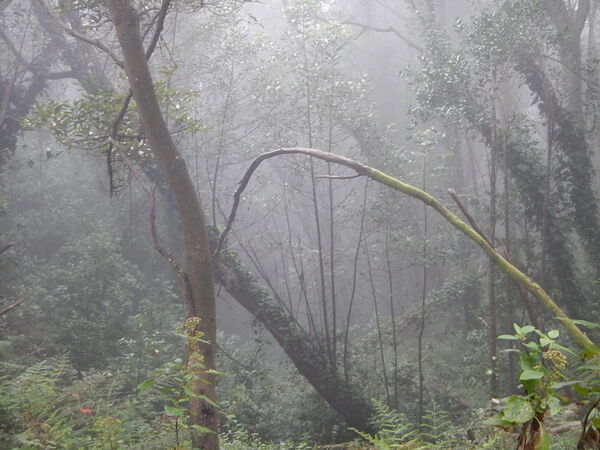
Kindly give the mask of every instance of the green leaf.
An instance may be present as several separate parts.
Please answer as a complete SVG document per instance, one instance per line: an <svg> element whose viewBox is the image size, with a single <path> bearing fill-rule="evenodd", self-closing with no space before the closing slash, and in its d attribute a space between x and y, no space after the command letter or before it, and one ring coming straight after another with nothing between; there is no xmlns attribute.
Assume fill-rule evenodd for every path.
<svg viewBox="0 0 600 450"><path fill-rule="evenodd" d="M178 417L184 416L185 414L185 409L183 408L172 407L165 405L164 408L165 413L169 416Z"/></svg>
<svg viewBox="0 0 600 450"><path fill-rule="evenodd" d="M511 422L520 423L524 423L532 419L535 414L533 407L526 398L514 395L509 397L506 405L503 410L504 415L503 419Z"/></svg>
<svg viewBox="0 0 600 450"><path fill-rule="evenodd" d="M559 350L563 352L568 353L574 356L576 356L576 355L572 350L568 348L558 344L555 342L553 342L551 346L552 349Z"/></svg>
<svg viewBox="0 0 600 450"><path fill-rule="evenodd" d="M215 407L216 408L218 408L218 405L212 400L205 395L199 395L196 397Z"/></svg>
<svg viewBox="0 0 600 450"><path fill-rule="evenodd" d="M483 424L490 426L493 426L502 428L506 430L508 430L514 426L516 422L513 422L505 420L503 414L499 414L494 416L483 421Z"/></svg>
<svg viewBox="0 0 600 450"><path fill-rule="evenodd" d="M550 386L551 389L556 390L566 387L574 385L581 382L581 380L573 380L575 381L562 382L556 383Z"/></svg>
<svg viewBox="0 0 600 450"><path fill-rule="evenodd" d="M155 384L156 380L151 378L149 379L147 379L141 382L137 387L138 390L149 390L153 388Z"/></svg>
<svg viewBox="0 0 600 450"><path fill-rule="evenodd" d="M559 412L561 408L560 399L554 396L552 396L548 398L547 407L550 413L550 415L554 415Z"/></svg>
<svg viewBox="0 0 600 450"><path fill-rule="evenodd" d="M527 325L521 328L521 332L526 335L527 334L534 331L535 329L536 328L530 325Z"/></svg>
<svg viewBox="0 0 600 450"><path fill-rule="evenodd" d="M584 397L588 395L590 393L590 389L583 386L579 384L577 384L573 386L573 388L575 391L575 392Z"/></svg>
<svg viewBox="0 0 600 450"><path fill-rule="evenodd" d="M518 335L523 335L524 333L522 331L521 327L520 327L515 323L513 323L513 326L515 330Z"/></svg>
<svg viewBox="0 0 600 450"><path fill-rule="evenodd" d="M540 370L532 369L525 369L521 374L519 378L519 380L533 380L540 379L544 377L544 372Z"/></svg>
<svg viewBox="0 0 600 450"><path fill-rule="evenodd" d="M600 323L595 323L583 320L572 320L573 323L589 328L593 329L598 328L600 328Z"/></svg>
<svg viewBox="0 0 600 450"><path fill-rule="evenodd" d="M549 338L554 339L556 339L559 335L559 331L557 330L550 330L547 334Z"/></svg>
<svg viewBox="0 0 600 450"><path fill-rule="evenodd" d="M539 380L522 380L521 383L528 393L530 394L534 393L539 383Z"/></svg>
<svg viewBox="0 0 600 450"><path fill-rule="evenodd" d="M524 370L532 369L534 363L529 355L525 353L521 353L519 356L520 366L521 370L526 371Z"/></svg>
<svg viewBox="0 0 600 450"><path fill-rule="evenodd" d="M509 340L520 340L518 336L512 335L500 335L496 338L498 339Z"/></svg>
<svg viewBox="0 0 600 450"><path fill-rule="evenodd" d="M215 432L214 431L202 426L195 424L189 426L192 428L198 432L200 433L211 434L215 434Z"/></svg>
<svg viewBox="0 0 600 450"><path fill-rule="evenodd" d="M596 356L600 354L600 351L596 348L587 348L583 350L579 353L579 355L580 359L585 360Z"/></svg>
<svg viewBox="0 0 600 450"><path fill-rule="evenodd" d="M523 344L524 346L533 352L537 352L540 350L540 346L535 342L531 341Z"/></svg>

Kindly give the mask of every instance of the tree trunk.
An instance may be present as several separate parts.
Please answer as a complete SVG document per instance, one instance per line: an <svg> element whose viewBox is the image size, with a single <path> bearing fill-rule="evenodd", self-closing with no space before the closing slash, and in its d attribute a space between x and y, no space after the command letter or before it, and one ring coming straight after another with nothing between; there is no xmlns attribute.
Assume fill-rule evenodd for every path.
<svg viewBox="0 0 600 450"><path fill-rule="evenodd" d="M284 350L297 369L332 408L343 417L347 424L362 431L373 432L369 420L373 413L371 405L360 393L359 387L347 382L328 361L328 355L320 351L296 321L285 313L280 306L255 280L248 270L244 267L235 254L223 251L216 260L215 269L215 276L217 280L234 299L252 314L255 319L262 323Z"/></svg>
<svg viewBox="0 0 600 450"><path fill-rule="evenodd" d="M160 110L144 51L138 25L137 13L128 0L106 0L123 53L124 65L146 138L174 196L182 225L184 241L184 288L188 317L202 317L197 330L203 333L206 343L199 343L187 349L191 360L196 355L202 355L204 362L204 368L190 366L196 376L192 389L196 395L205 396L213 402L216 400L214 375L205 370L214 369L214 350L216 334L215 302L210 253L202 208L185 164L172 139ZM192 423L213 430L215 434L205 434L193 433L193 446L210 450L219 448L217 432L217 418L213 406L201 398L195 397L190 402L190 411Z"/></svg>

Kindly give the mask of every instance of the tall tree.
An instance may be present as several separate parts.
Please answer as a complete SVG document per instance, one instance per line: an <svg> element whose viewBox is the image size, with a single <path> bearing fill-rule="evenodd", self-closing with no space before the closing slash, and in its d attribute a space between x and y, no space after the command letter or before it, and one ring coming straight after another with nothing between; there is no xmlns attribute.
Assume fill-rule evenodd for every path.
<svg viewBox="0 0 600 450"><path fill-rule="evenodd" d="M214 364L216 333L215 300L210 250L202 206L184 161L171 137L160 109L141 38L137 12L128 0L106 0L122 51L123 63L138 111L146 139L174 196L181 221L184 241L184 260L180 277L185 295L188 317L202 317L196 329L203 334L204 340L192 342L187 350L190 368L196 375L192 389L195 395L190 402L190 411L193 424L210 429L213 433L193 433L193 446L210 450L219 448L217 430L217 417L213 405L216 398L214 378ZM198 355L202 355L203 365L198 366ZM168 7L169 1L163 1L163 7Z"/></svg>

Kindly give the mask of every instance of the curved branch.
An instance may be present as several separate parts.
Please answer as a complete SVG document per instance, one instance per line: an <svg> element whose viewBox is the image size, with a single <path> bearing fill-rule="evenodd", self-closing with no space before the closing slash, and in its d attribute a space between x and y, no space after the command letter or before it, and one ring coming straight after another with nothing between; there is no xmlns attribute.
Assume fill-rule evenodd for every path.
<svg viewBox="0 0 600 450"><path fill-rule="evenodd" d="M390 176L383 172L345 157L315 149L296 147L292 148L283 148L263 154L254 160L243 177L234 195L234 201L228 221L214 253L217 257L235 218L242 194L253 174L263 161L280 155L301 154L313 157L350 168L360 176L365 176L391 188L418 199L435 210L453 226L477 244L506 274L538 299L542 304L555 318L559 320L572 339L580 346L595 352L598 348L573 322L541 287L520 270L509 262L486 241L483 237L431 195L418 188Z"/></svg>

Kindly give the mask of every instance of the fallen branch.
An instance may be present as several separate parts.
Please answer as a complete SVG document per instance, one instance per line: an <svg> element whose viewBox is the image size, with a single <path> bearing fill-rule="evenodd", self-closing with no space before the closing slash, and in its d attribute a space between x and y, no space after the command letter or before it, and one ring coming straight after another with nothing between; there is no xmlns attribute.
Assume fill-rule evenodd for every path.
<svg viewBox="0 0 600 450"><path fill-rule="evenodd" d="M421 201L435 210L456 228L481 247L484 251L506 274L538 299L542 304L555 318L559 320L567 332L578 345L593 352L599 352L598 348L573 322L542 288L525 274L513 265L498 252L476 231L457 216L431 195L418 188L390 176L378 170L342 156L310 148L293 147L295 148L284 148L262 154L252 162L241 181L239 186L234 195L234 200L231 212L225 228L219 239L214 255L218 256L229 231L230 231L238 209L242 193L248 184L253 174L263 161L280 155L302 154L347 167L353 170L360 176L365 176L398 191L402 192Z"/></svg>

